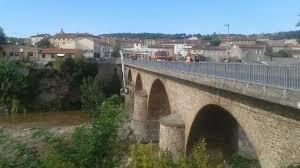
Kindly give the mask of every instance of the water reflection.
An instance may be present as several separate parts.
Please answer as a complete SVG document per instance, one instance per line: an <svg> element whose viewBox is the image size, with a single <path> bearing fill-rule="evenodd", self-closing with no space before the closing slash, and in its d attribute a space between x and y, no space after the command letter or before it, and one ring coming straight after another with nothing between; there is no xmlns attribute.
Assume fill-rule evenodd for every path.
<svg viewBox="0 0 300 168"><path fill-rule="evenodd" d="M35 127L42 128L48 128L66 126L76 126L90 121L89 115L86 113L78 111L67 111L63 112L54 112L32 113L20 113L13 116L0 116L0 127L21 128L31 128Z"/></svg>

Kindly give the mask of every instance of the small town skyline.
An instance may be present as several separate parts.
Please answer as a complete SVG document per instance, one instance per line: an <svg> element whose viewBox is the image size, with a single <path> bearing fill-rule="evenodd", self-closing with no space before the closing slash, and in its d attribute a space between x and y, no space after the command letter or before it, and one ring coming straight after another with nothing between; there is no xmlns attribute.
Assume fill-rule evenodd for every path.
<svg viewBox="0 0 300 168"><path fill-rule="evenodd" d="M251 34L270 33L298 30L295 26L299 19L299 11L300 2L296 0L282 1L275 1L267 0L261 1L257 0L247 1L242 1L233 0L224 2L216 1L197 1L193 0L183 1L165 1L161 2L155 0L150 2L133 0L124 2L114 1L97 1L93 0L72 2L68 0L58 2L46 0L41 2L36 0L28 1L21 1L12 0L1 2L2 9L0 15L2 16L0 25L6 32L7 36L18 37L28 37L32 35L44 33L57 34L62 27L67 32L87 32L96 35L103 34L128 32L135 33L143 32L173 34L179 33L194 34L211 34L215 32L219 34L227 34L227 29L224 24L230 24L230 33L250 35ZM13 13L10 9L14 9Z"/></svg>

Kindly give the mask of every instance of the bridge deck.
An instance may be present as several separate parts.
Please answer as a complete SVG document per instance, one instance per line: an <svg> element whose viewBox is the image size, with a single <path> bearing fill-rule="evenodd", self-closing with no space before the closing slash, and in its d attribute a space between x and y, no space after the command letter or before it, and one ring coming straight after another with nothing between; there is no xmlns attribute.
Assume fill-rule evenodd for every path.
<svg viewBox="0 0 300 168"><path fill-rule="evenodd" d="M288 106L300 109L300 66L269 65L232 63L219 63L205 62L195 63L173 62L164 61L164 62L141 60L133 60L125 59L124 61L125 65L132 66L141 69L177 78L190 81L209 86L242 94Z"/></svg>

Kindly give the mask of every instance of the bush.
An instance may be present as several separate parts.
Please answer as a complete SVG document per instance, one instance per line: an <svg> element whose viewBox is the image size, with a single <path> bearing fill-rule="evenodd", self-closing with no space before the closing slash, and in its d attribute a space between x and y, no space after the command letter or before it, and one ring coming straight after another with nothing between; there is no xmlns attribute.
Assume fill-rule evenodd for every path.
<svg viewBox="0 0 300 168"><path fill-rule="evenodd" d="M81 105L82 111L90 113L94 118L98 109L99 110L104 100L104 96L102 90L102 82L96 79L92 79L91 77L86 78L88 79L84 79L80 88L81 88Z"/></svg>
<svg viewBox="0 0 300 168"><path fill-rule="evenodd" d="M119 167L121 155L123 147L119 139L118 135L118 131L123 122L124 114L120 106L120 100L117 96L113 96L102 103L102 105L94 110L98 113L96 114L91 128L81 127L77 128L73 134L70 142L68 144L61 139L56 137L52 134L46 131L39 129L35 130L34 137L39 139L45 142L50 146L43 161L44 165L48 168L65 167L84 167L89 168L102 167L109 168L115 167Z"/></svg>
<svg viewBox="0 0 300 168"><path fill-rule="evenodd" d="M243 156L237 155L239 154L234 154L229 162L229 166L230 164L232 168L238 168L242 167L245 168L249 168L253 167L254 166L251 166L256 164L256 161L247 159L242 157Z"/></svg>
<svg viewBox="0 0 300 168"><path fill-rule="evenodd" d="M12 108L13 108L14 112L22 111L24 109L20 108L19 108L22 103L23 102L20 102L24 96L24 92L28 86L28 79L27 77L28 69L17 64L16 62L10 61L6 59L0 59L0 106L5 107L10 113Z"/></svg>
<svg viewBox="0 0 300 168"><path fill-rule="evenodd" d="M217 163L211 164L209 162L209 157L207 153L206 152L206 144L203 140L197 145L196 145L192 152L190 156L186 157L182 156L178 158L175 158L170 152L166 151L161 151L159 155L158 148L158 146L150 143L145 145L141 144L135 144L131 149L131 156L132 160L129 166L129 167L134 168L157 168L155 167L164 168L212 168L214 167L221 168L225 167L222 161Z"/></svg>
<svg viewBox="0 0 300 168"><path fill-rule="evenodd" d="M38 151L35 147L31 147L17 140L10 138L8 135L4 134L3 130L0 130L0 150L1 148L0 157L0 167L7 168L43 168L43 164L39 158L40 158Z"/></svg>

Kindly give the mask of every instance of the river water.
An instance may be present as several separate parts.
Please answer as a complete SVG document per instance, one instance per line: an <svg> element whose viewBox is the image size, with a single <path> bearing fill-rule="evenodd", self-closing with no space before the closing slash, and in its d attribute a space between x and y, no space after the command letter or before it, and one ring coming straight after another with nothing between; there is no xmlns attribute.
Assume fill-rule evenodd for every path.
<svg viewBox="0 0 300 168"><path fill-rule="evenodd" d="M38 128L44 128L48 129L57 127L76 126L87 123L90 121L89 115L86 113L78 111L66 111L62 112L54 112L32 113L19 113L13 116L0 116L0 128L2 127L6 128L15 129Z"/></svg>

